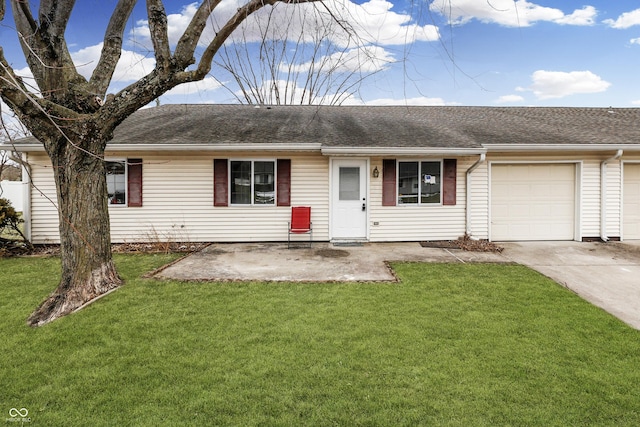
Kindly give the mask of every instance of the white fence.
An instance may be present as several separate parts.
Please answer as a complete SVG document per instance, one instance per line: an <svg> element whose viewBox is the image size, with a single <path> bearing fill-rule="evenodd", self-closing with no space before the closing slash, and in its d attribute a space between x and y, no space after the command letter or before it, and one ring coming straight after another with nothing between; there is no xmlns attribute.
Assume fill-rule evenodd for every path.
<svg viewBox="0 0 640 427"><path fill-rule="evenodd" d="M24 188L25 184L19 181L0 181L0 198L4 198L9 200L14 208L19 212L23 210Z"/></svg>

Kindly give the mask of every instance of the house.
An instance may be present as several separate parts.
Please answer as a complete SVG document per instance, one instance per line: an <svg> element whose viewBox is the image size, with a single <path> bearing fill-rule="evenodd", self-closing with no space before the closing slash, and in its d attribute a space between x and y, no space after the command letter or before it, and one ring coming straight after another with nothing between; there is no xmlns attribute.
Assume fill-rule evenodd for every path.
<svg viewBox="0 0 640 427"><path fill-rule="evenodd" d="M292 106L194 105L166 105L138 111L119 126L106 150L112 242L164 239L195 242L286 241L291 206L311 206L315 240L415 241L456 239L466 233L475 238L496 241L541 240L619 240L640 239L640 109L589 108ZM31 137L16 143L31 171L22 175L33 184L25 203L26 232L34 243L58 242L58 223L52 167L41 145Z"/></svg>

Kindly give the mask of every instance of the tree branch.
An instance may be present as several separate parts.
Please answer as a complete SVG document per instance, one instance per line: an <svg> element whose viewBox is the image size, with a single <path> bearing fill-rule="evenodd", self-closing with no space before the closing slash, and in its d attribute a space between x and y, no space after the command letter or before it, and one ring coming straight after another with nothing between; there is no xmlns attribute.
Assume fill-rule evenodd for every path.
<svg viewBox="0 0 640 427"><path fill-rule="evenodd" d="M167 19L166 13L161 0L147 0L147 10L150 33L154 48L156 61L156 69L163 73L168 73L170 69L171 57L171 53L168 36Z"/></svg>
<svg viewBox="0 0 640 427"><path fill-rule="evenodd" d="M75 4L75 0L59 1L61 0L40 0L39 19L41 27L48 27L52 28L51 33L56 34L64 34L70 15Z"/></svg>
<svg viewBox="0 0 640 427"><path fill-rule="evenodd" d="M119 0L109 22L104 38L103 46L99 61L91 76L90 82L96 94L103 97L107 90L110 83L117 64L121 56L124 31L129 18L137 1L135 0Z"/></svg>
<svg viewBox="0 0 640 427"><path fill-rule="evenodd" d="M175 50L174 56L179 67L185 69L195 62L194 54L201 36L206 26L207 21L215 8L220 4L221 0L205 0L199 7L179 41Z"/></svg>

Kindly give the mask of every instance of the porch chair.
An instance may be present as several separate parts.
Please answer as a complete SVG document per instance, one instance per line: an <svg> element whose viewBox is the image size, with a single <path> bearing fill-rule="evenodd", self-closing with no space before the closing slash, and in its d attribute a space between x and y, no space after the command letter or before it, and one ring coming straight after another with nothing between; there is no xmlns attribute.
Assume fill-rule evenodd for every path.
<svg viewBox="0 0 640 427"><path fill-rule="evenodd" d="M291 234L309 234L309 247L312 247L312 232L311 211L311 207L304 207L292 207L291 214L291 220L288 224L288 250L291 246Z"/></svg>

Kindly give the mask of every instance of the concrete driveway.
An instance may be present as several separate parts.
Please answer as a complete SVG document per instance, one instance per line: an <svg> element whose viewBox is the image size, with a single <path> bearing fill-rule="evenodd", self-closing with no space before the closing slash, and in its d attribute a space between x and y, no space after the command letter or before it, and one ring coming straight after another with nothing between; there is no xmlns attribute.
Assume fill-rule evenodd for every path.
<svg viewBox="0 0 640 427"><path fill-rule="evenodd" d="M640 329L640 241L622 243L614 242L605 243L593 242L526 242L501 244L504 248L503 255L510 260L527 266L543 274L571 290L586 300L612 314L636 329Z"/></svg>
<svg viewBox="0 0 640 427"><path fill-rule="evenodd" d="M501 253L463 251L459 249L433 248L422 247L417 243L366 243L360 246L335 246L329 243L315 243L312 248L301 248L287 249L286 244L271 243L213 244L201 251L190 255L156 273L155 277L183 280L208 281L274 281L335 282L396 281L395 275L388 265L389 261L442 262L464 263L477 262L505 263L514 262L528 266L547 276L576 293L586 300L614 315L635 328L640 330L640 241L628 243L543 242L501 243L505 250Z"/></svg>

